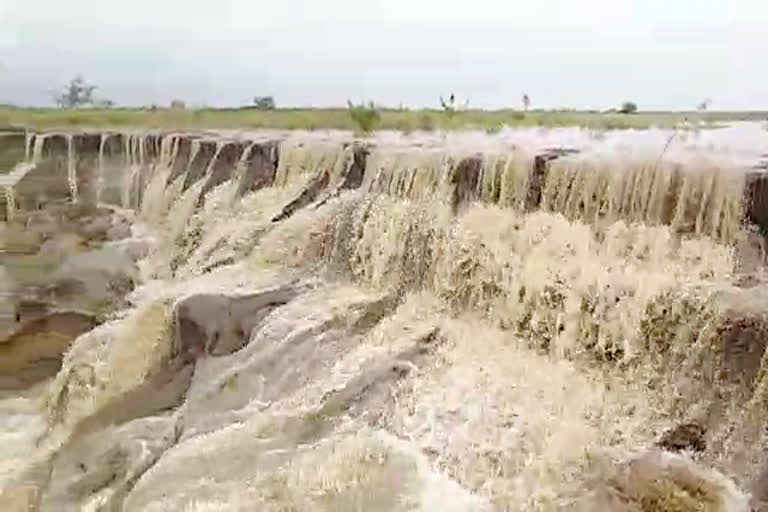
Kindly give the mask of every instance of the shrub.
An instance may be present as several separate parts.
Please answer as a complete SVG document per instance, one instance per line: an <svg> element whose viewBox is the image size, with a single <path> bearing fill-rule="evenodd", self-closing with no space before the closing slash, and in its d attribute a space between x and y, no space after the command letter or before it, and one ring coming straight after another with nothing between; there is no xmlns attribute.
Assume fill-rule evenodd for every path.
<svg viewBox="0 0 768 512"><path fill-rule="evenodd" d="M433 131L435 128L435 121L433 117L430 113L426 112L422 112L418 118L418 129L425 131Z"/></svg>
<svg viewBox="0 0 768 512"><path fill-rule="evenodd" d="M358 131L365 134L371 132L379 122L381 117L379 112L373 101L369 101L367 105L363 103L359 105L355 105L350 101L348 101L348 112L350 117L357 127Z"/></svg>

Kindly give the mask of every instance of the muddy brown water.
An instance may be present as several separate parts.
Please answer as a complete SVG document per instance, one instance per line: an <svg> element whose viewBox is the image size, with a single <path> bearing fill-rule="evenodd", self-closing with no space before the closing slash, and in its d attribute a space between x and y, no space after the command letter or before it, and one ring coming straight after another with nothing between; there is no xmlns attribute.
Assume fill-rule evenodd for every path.
<svg viewBox="0 0 768 512"><path fill-rule="evenodd" d="M24 160L3 182L5 222L0 233L3 337L0 347L0 503L4 510L456 510L740 511L765 506L765 334L768 330L764 261L762 172L753 168L766 141L753 125L669 138L669 132L504 131L500 134L380 134L362 142L342 133L112 133L24 135Z"/></svg>

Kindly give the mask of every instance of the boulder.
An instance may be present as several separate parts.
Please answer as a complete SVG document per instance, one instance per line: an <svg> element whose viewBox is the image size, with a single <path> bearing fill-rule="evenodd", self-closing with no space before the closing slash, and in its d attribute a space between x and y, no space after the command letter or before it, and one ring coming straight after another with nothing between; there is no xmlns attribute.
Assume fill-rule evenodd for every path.
<svg viewBox="0 0 768 512"><path fill-rule="evenodd" d="M291 286L287 286L252 294L245 295L197 294L183 299L175 306L175 330L179 346L189 347L193 352L217 355L229 354L243 347L250 339L252 332L272 310L287 303L301 293L302 289Z"/></svg>

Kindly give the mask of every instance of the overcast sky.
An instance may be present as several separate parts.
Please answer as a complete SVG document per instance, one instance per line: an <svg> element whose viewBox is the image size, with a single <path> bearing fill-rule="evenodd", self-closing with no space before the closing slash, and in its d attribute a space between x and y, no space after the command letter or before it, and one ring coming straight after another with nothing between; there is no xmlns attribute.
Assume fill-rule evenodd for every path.
<svg viewBox="0 0 768 512"><path fill-rule="evenodd" d="M473 0L464 2L441 0L0 0L0 101L32 105L51 105L52 92L78 72L100 86L98 94L122 105L168 104L173 97L197 105L233 106L252 102L253 95L274 95L279 105L343 105L347 99L371 99L388 105L437 106L439 95L453 93L479 107L520 107L522 93L528 92L535 107L607 108L630 98L646 109L687 109L710 96L716 109L768 109L768 0Z"/></svg>

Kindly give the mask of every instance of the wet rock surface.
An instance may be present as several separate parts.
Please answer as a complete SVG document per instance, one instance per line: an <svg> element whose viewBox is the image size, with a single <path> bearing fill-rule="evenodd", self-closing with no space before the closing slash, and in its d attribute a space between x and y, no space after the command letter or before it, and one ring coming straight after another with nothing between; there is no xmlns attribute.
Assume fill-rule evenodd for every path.
<svg viewBox="0 0 768 512"><path fill-rule="evenodd" d="M237 166L242 156L243 152L248 149L248 144L243 142L237 143L227 143L222 146L208 174L204 185L201 192L202 198L210 190L230 179L237 170Z"/></svg>
<svg viewBox="0 0 768 512"><path fill-rule="evenodd" d="M284 305L302 292L301 288L285 287L252 295L236 296L217 294L199 294L183 299L176 307L176 331L179 345L187 350L196 351L201 354L222 355L231 353L243 347L251 338L254 332L273 309Z"/></svg>
<svg viewBox="0 0 768 512"><path fill-rule="evenodd" d="M278 144L273 142L264 143L256 142L252 146L248 155L243 164L244 169L242 173L237 179L235 197L240 198L247 193L259 190L267 186L271 186L274 182L277 170L278 150Z"/></svg>
<svg viewBox="0 0 768 512"><path fill-rule="evenodd" d="M93 328L98 322L93 316L76 312L52 312L34 315L32 319L24 319L16 330L0 341L0 389L23 389L55 375L60 369L63 356L77 337Z"/></svg>
<svg viewBox="0 0 768 512"><path fill-rule="evenodd" d="M664 434L656 445L669 451L675 451L690 450L700 452L706 450L706 442L705 437L706 429L701 425L694 423L687 423L678 426L664 433Z"/></svg>
<svg viewBox="0 0 768 512"><path fill-rule="evenodd" d="M198 142L199 146L198 150L190 157L191 159L184 175L185 177L181 191L185 191L200 180L205 176L209 166L213 163L218 151L218 141L202 140Z"/></svg>
<svg viewBox="0 0 768 512"><path fill-rule="evenodd" d="M683 457L657 452L649 452L617 467L615 475L608 480L607 484L598 489L594 501L588 501L579 510L601 510L625 512L679 511L684 512L702 510L710 510L714 512L739 511L749 511L747 498L737 490L735 486L723 476L698 465L692 465Z"/></svg>
<svg viewBox="0 0 768 512"><path fill-rule="evenodd" d="M280 213L273 217L272 222L279 222L288 218L300 209L314 202L326 188L329 184L330 180L330 172L327 168L319 172L301 192L298 196L283 207Z"/></svg>

